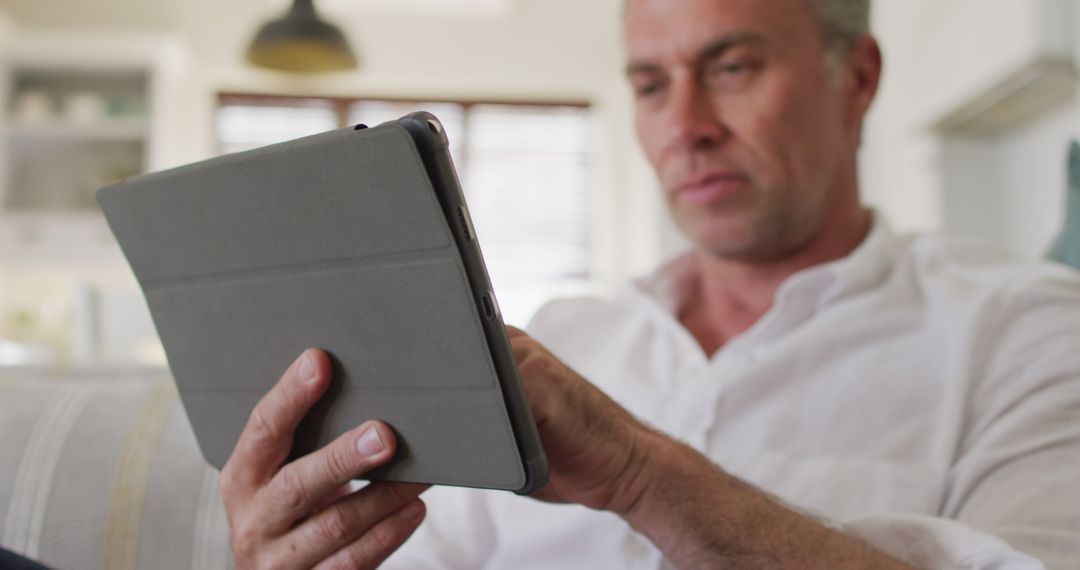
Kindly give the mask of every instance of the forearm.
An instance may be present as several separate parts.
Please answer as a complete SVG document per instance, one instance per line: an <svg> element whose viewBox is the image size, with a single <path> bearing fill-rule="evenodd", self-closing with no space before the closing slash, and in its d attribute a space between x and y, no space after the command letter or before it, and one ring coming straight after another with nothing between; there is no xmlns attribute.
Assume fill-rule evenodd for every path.
<svg viewBox="0 0 1080 570"><path fill-rule="evenodd" d="M638 496L624 517L634 529L648 537L676 567L683 568L781 568L786 567L843 569L850 568L900 569L909 567L861 542L789 508L757 489L729 475L692 449L657 435L650 445L650 458L639 475Z"/></svg>

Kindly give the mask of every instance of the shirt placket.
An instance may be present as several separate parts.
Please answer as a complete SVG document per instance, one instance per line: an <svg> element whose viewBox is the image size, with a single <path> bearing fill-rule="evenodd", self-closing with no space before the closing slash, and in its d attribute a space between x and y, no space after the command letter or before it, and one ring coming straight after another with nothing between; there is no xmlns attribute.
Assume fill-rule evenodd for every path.
<svg viewBox="0 0 1080 570"><path fill-rule="evenodd" d="M672 388L672 397L667 400L663 415L663 428L671 435L702 451L706 442L706 436L715 417L714 411L724 391L725 384L729 376L738 372L741 366L740 356L737 352L725 350L711 360L705 359L696 344L687 339L678 348L678 364Z"/></svg>

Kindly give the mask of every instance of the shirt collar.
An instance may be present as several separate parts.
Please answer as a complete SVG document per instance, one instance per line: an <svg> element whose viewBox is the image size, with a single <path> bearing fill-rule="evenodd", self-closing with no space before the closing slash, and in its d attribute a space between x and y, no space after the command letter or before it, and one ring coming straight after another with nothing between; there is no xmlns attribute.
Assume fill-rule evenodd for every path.
<svg viewBox="0 0 1080 570"><path fill-rule="evenodd" d="M895 259L899 238L893 232L884 216L873 210L870 229L863 241L847 257L799 271L783 282L777 292L773 308L761 321L765 321L774 313L791 304L819 309L840 298L878 283L886 276ZM658 305L669 315L676 315L690 293L697 269L693 251L686 251L674 257L652 272L632 281L632 288Z"/></svg>

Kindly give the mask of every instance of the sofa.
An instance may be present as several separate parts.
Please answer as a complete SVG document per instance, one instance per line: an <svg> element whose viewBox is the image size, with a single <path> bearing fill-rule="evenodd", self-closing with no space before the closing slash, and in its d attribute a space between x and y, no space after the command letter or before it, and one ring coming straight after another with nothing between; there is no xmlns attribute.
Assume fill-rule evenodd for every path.
<svg viewBox="0 0 1080 570"><path fill-rule="evenodd" d="M218 491L217 472L203 462L191 429L166 369L58 373L54 371L0 369L0 546L58 569L145 569L164 570L223 569L232 567L228 543L228 527Z"/></svg>

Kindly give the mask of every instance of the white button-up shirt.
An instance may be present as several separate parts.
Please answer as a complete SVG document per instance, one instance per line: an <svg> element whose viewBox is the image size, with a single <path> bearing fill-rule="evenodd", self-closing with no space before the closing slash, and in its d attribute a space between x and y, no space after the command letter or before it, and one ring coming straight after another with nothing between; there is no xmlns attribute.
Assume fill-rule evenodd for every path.
<svg viewBox="0 0 1080 570"><path fill-rule="evenodd" d="M690 255L680 257L610 300L581 299L552 302L539 313L529 329L533 336L642 420L693 446L722 468L793 506L910 563L933 568L1080 568L1080 278L1062 266L1017 263L971 248L958 248L929 237L898 237L878 218L866 240L847 258L799 272L781 285L771 309L757 324L708 356L674 317L695 269ZM427 492L428 520L388 565L412 568L664 568L663 554L616 516L571 505L551 505L501 492L440 488Z"/></svg>

